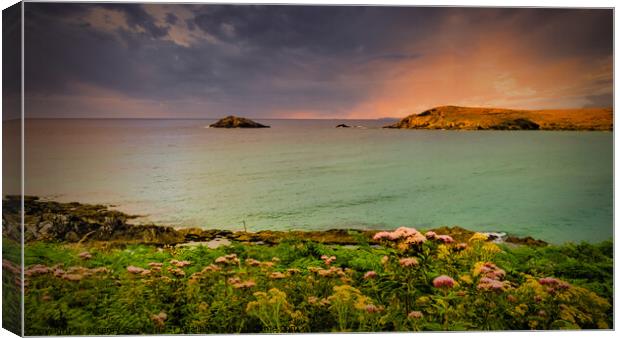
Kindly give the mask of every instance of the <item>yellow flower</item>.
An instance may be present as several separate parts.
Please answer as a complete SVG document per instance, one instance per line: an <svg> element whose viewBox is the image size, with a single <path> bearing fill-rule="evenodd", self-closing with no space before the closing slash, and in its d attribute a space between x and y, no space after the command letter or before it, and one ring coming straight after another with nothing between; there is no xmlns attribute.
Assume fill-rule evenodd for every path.
<svg viewBox="0 0 620 338"><path fill-rule="evenodd" d="M469 240L470 242L481 241L487 241L488 239L488 235L481 233L475 233Z"/></svg>
<svg viewBox="0 0 620 338"><path fill-rule="evenodd" d="M473 282L473 281L470 275L467 274L467 275L460 276L460 280L467 284L472 284Z"/></svg>

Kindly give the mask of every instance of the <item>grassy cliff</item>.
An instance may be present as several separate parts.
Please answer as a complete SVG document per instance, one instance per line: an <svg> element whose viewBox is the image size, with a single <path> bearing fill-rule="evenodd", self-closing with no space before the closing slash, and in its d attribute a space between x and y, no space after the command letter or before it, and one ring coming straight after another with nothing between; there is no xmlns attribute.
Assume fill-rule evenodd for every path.
<svg viewBox="0 0 620 338"><path fill-rule="evenodd" d="M542 110L523 110L496 108L466 107L451 106L442 106L427 110L421 113L408 116L395 123L384 128L419 129L451 129L474 130L576 130L609 131L613 130L613 110L608 108L564 109Z"/></svg>

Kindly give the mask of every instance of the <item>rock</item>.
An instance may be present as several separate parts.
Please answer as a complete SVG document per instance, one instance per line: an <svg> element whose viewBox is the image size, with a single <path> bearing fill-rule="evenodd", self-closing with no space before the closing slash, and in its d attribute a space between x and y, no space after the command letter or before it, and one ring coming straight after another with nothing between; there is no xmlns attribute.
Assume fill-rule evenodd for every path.
<svg viewBox="0 0 620 338"><path fill-rule="evenodd" d="M80 238L77 233L73 232L75 231L69 231L65 236L65 240L69 242L77 242L81 239Z"/></svg>
<svg viewBox="0 0 620 338"><path fill-rule="evenodd" d="M541 127L536 123L528 119L522 118L516 118L518 119L504 121L497 125L490 126L489 129L500 130L537 130Z"/></svg>
<svg viewBox="0 0 620 338"><path fill-rule="evenodd" d="M263 125L254 121L245 118L233 116L232 115L221 119L215 123L211 124L209 127L214 128L269 128L269 126Z"/></svg>
<svg viewBox="0 0 620 338"><path fill-rule="evenodd" d="M535 239L530 236L519 238L521 237L511 236L507 236L505 240L506 243L518 244L522 245L533 246L547 246L548 244L547 242L540 240Z"/></svg>
<svg viewBox="0 0 620 338"><path fill-rule="evenodd" d="M335 127L337 128L351 128L351 126L344 124L340 124Z"/></svg>

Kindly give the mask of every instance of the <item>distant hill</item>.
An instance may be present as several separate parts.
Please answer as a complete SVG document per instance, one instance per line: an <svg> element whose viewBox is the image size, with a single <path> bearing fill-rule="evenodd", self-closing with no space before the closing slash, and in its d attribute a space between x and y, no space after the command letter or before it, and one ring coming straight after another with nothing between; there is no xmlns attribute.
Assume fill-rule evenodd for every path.
<svg viewBox="0 0 620 338"><path fill-rule="evenodd" d="M395 123L384 127L385 128L418 129L449 129L472 130L578 130L613 131L613 109L607 108L561 109L539 110L523 110L496 108L466 107L451 106L440 106L418 114L410 115Z"/></svg>

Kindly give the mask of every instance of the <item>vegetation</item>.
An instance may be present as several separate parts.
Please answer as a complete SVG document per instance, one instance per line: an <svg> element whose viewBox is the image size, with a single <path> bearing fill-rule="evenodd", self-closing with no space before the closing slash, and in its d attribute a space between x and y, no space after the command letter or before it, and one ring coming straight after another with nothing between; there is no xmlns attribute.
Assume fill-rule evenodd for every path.
<svg viewBox="0 0 620 338"><path fill-rule="evenodd" d="M273 246L234 242L229 246L212 249L202 246L160 248L141 244L111 247L94 242L77 244L34 242L27 245L25 256L25 280L26 335L83 334L288 332L548 329L610 328L613 324L612 305L613 274L612 243L535 247L498 245L488 241L485 235L475 234L463 242L454 241L452 237L431 232L422 234L413 229L400 228L393 232L378 232L373 239L383 244L373 246L361 235L356 246L330 245L299 239L287 239Z"/></svg>

